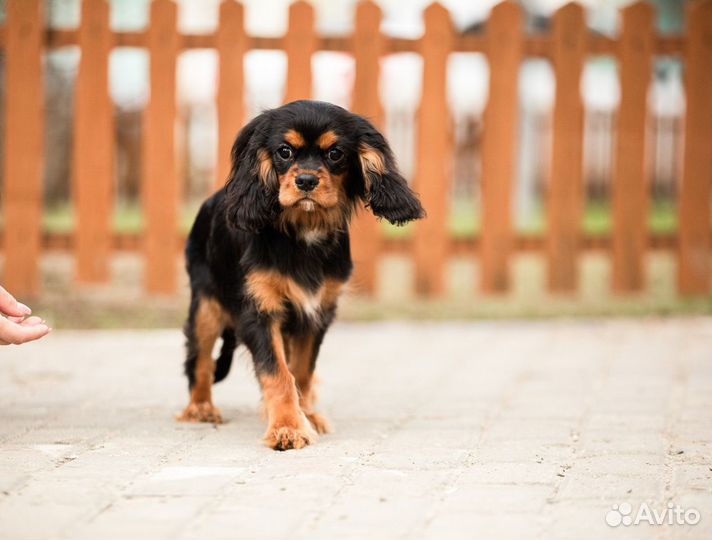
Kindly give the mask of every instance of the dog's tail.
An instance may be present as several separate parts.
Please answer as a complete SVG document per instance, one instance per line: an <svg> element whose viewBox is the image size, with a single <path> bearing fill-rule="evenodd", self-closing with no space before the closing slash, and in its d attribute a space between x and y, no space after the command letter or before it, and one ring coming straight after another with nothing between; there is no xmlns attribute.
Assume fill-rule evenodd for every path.
<svg viewBox="0 0 712 540"><path fill-rule="evenodd" d="M219 356L217 357L214 378L214 383L220 382L222 380L227 376L230 370L233 358L233 354L238 345L235 331L231 328L226 328L222 334L222 344Z"/></svg>

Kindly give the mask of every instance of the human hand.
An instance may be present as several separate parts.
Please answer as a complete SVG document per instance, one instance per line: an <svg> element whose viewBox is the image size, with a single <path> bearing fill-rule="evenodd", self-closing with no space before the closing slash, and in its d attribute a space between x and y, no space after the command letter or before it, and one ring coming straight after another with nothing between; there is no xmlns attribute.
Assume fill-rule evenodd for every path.
<svg viewBox="0 0 712 540"><path fill-rule="evenodd" d="M0 286L0 345L19 344L38 339L48 334L51 330L41 317L31 316L31 309L27 306L19 302L8 292L4 288Z"/></svg>

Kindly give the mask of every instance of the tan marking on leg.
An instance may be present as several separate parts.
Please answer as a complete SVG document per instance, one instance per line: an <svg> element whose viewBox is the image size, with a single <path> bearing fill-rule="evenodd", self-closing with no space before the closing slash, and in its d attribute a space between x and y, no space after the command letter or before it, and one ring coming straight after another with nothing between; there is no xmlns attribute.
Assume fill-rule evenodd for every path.
<svg viewBox="0 0 712 540"><path fill-rule="evenodd" d="M291 129L284 133L284 140L288 143L293 147L298 149L307 145L302 134L293 129Z"/></svg>
<svg viewBox="0 0 712 540"><path fill-rule="evenodd" d="M260 374L259 379L262 387L264 403L268 421L268 427L264 437L265 444L276 450L299 449L311 443L315 439L316 435L299 406L299 399L294 377L290 372L287 366L284 342L280 327L280 323L277 321L272 324L271 330L273 347L277 361L276 372L272 374Z"/></svg>
<svg viewBox="0 0 712 540"><path fill-rule="evenodd" d="M195 316L195 333L198 349L198 356L195 369L195 383L191 391L190 403L177 419L182 421L222 423L220 412L212 403L211 391L214 377L215 365L212 356L213 346L229 321L229 317L217 301L211 298L202 298Z"/></svg>
<svg viewBox="0 0 712 540"><path fill-rule="evenodd" d="M321 135L317 140L317 144L323 151L328 149L337 143L339 139L335 132L330 130Z"/></svg>
<svg viewBox="0 0 712 540"><path fill-rule="evenodd" d="M294 337L288 338L289 348L288 364L290 371L294 377L299 396L299 403L302 410L316 431L321 434L332 432L328 420L314 410L317 397L315 385L318 381L313 372L313 360L315 339L312 335Z"/></svg>

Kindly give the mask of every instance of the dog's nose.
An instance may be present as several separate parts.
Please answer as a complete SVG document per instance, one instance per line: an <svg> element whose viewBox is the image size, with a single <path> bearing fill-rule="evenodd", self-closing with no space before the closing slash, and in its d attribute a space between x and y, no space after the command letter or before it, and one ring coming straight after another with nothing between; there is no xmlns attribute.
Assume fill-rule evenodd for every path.
<svg viewBox="0 0 712 540"><path fill-rule="evenodd" d="M297 187L301 190L305 192L309 192L313 190L319 184L319 180L316 175L310 174L300 174L296 179L295 183Z"/></svg>

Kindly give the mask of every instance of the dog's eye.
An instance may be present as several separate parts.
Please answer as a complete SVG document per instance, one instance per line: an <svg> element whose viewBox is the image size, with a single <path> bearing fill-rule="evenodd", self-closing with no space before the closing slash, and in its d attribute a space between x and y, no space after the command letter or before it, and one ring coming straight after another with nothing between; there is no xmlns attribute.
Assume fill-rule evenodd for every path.
<svg viewBox="0 0 712 540"><path fill-rule="evenodd" d="M344 152L337 148L332 148L328 153L328 157L330 161L335 162L339 161L343 158Z"/></svg>
<svg viewBox="0 0 712 540"><path fill-rule="evenodd" d="M281 159L287 160L291 158L293 154L292 150L289 146L283 145L277 151L278 154Z"/></svg>

